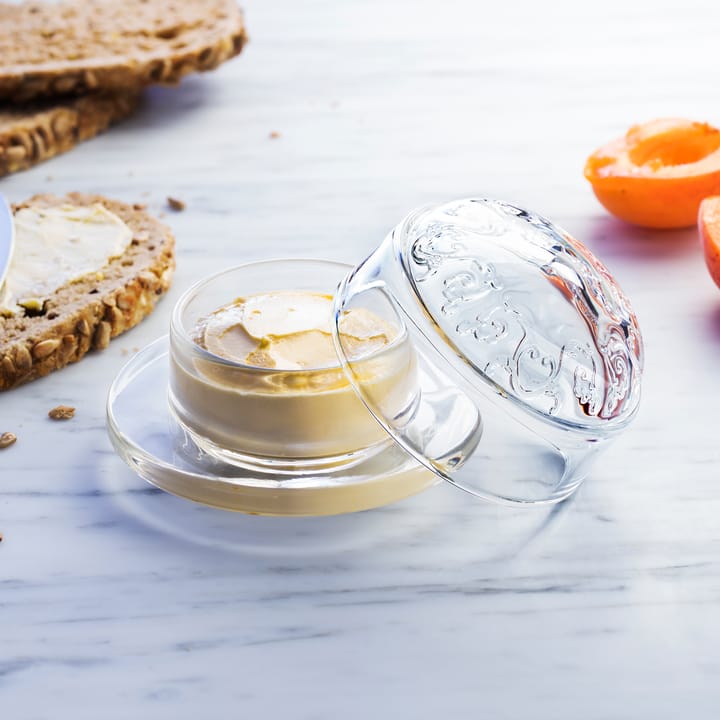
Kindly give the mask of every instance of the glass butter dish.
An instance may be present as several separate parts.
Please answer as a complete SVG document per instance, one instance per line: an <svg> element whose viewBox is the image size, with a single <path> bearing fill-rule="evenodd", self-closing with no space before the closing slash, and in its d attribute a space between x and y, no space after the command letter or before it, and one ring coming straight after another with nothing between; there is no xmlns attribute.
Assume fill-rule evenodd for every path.
<svg viewBox="0 0 720 720"><path fill-rule="evenodd" d="M570 495L586 477L596 457L632 419L638 409L643 358L641 334L629 303L607 270L582 244L546 220L511 204L487 199L468 199L420 209L407 216L357 268L316 260L273 260L236 267L199 282L185 293L174 309L169 335L137 354L119 374L108 393L108 430L116 450L139 475L162 489L207 504L245 512L282 515L321 515L368 509L403 498L444 480L484 499L511 504L553 503ZM225 313L245 319L241 339L274 311L279 299L290 304L285 336L270 332L247 357L274 357L260 363L222 354L216 342L230 330L199 336L197 331ZM282 352L301 352L321 338L331 356L316 365L284 362ZM321 323L303 325L308 316L319 313Z"/></svg>

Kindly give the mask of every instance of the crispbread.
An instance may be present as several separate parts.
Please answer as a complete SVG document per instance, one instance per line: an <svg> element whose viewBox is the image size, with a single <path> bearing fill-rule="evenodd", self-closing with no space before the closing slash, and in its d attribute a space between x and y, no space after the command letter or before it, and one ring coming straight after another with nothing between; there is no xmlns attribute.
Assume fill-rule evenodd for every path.
<svg viewBox="0 0 720 720"><path fill-rule="evenodd" d="M98 93L76 98L39 102L25 108L7 107L0 111L0 176L28 168L51 157L69 150L79 142L89 139L106 129L111 124L131 114L137 107L141 91L119 91L114 93Z"/></svg>
<svg viewBox="0 0 720 720"><path fill-rule="evenodd" d="M109 90L135 88L155 83L175 83L190 72L211 70L240 52L246 40L242 14L235 0L98 0L68 0L58 3L24 2L18 5L0 3L0 99L23 101L38 97L77 94L98 89Z"/></svg>
<svg viewBox="0 0 720 720"><path fill-rule="evenodd" d="M112 338L135 325L152 311L157 300L169 287L174 267L174 239L169 228L146 213L143 206L126 204L95 195L72 193L60 198L49 195L38 195L14 207L15 211L24 206L47 207L64 203L83 205L100 203L123 220L133 232L132 243L122 257L113 259L102 271L102 279L94 272L62 287L47 301L44 314L33 317L0 318L0 390L6 390L44 375L82 358L90 349L104 349Z"/></svg>

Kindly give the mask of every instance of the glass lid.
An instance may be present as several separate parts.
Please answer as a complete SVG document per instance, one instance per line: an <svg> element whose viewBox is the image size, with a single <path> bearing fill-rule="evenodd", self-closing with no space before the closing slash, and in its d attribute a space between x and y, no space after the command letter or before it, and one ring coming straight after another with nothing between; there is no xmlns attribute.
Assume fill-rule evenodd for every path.
<svg viewBox="0 0 720 720"><path fill-rule="evenodd" d="M474 494L499 501L530 503L556 501L568 495L584 479L596 455L632 418L638 408L643 357L641 335L629 303L608 270L581 243L545 219L513 205L489 199L466 199L421 209L409 214L371 255L342 282L335 299L335 345L350 382L375 418L404 449L441 477ZM357 354L340 330L343 315L352 308L364 308L384 318L394 329L392 362L402 364L404 380L391 391L378 378L387 368Z"/></svg>

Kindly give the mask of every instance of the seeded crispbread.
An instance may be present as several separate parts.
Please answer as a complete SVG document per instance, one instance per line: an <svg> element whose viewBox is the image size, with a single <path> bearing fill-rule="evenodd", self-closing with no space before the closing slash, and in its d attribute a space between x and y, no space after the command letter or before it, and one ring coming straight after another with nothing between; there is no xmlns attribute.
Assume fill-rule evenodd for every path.
<svg viewBox="0 0 720 720"><path fill-rule="evenodd" d="M23 170L70 149L80 142L91 138L132 113L138 105L141 91L120 91L113 93L98 93L72 99L36 102L25 108L10 106L0 110L0 176Z"/></svg>
<svg viewBox="0 0 720 720"><path fill-rule="evenodd" d="M132 243L123 255L112 260L99 273L92 273L62 287L46 302L43 314L31 317L0 317L0 390L6 390L48 374L82 358L90 349L106 349L111 338L134 326L152 311L157 301L168 289L174 269L174 238L169 228L150 216L141 205L130 205L95 195L72 193L62 197L38 195L14 207L14 212L23 207L49 207L62 204L85 205L100 203L123 220L133 232Z"/></svg>
<svg viewBox="0 0 720 720"><path fill-rule="evenodd" d="M32 98L82 93L99 89L112 90L142 87L154 83L174 84L188 73L210 70L239 53L247 39L241 11L234 0L67 0L59 3L24 2L17 5L0 3L0 99L26 101Z"/></svg>

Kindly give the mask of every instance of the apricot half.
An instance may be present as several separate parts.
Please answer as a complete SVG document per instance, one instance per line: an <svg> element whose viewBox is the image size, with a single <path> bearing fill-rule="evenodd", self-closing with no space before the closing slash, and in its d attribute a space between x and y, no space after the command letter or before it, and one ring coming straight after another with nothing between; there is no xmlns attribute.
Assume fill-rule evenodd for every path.
<svg viewBox="0 0 720 720"><path fill-rule="evenodd" d="M610 213L630 223L651 228L676 228L694 225L697 220L699 206L704 197L720 194L720 130L707 124L681 119L660 119L631 127L626 135L596 150L587 160L584 173L598 199Z"/></svg>
<svg viewBox="0 0 720 720"><path fill-rule="evenodd" d="M705 198L701 203L698 218L698 226L703 245L706 262L711 277L720 288L720 196Z"/></svg>

